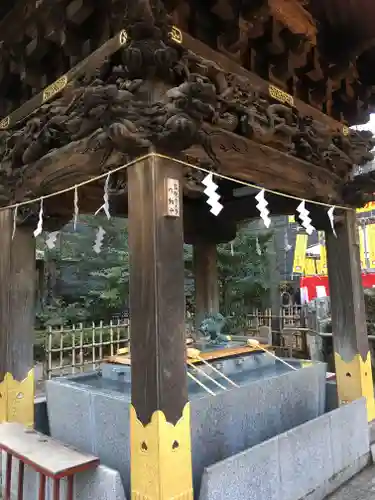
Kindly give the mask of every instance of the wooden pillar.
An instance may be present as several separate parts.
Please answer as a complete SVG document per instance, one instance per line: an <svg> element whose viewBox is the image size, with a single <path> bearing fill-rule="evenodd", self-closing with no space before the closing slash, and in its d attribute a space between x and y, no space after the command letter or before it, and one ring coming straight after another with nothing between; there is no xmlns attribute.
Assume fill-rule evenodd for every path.
<svg viewBox="0 0 375 500"><path fill-rule="evenodd" d="M12 241L13 223L13 216L11 211L1 211L0 216L0 233L1 237L0 250L0 421L13 421L22 423L26 425L33 425L34 417L34 365L33 358L35 303L35 240L31 229L22 227L17 229Z"/></svg>
<svg viewBox="0 0 375 500"><path fill-rule="evenodd" d="M268 245L270 280L270 291L271 313L272 344L276 346L281 346L281 332L284 326L282 323L281 313L280 288L280 280L281 282L280 273L277 264L276 244L275 237L274 232Z"/></svg>
<svg viewBox="0 0 375 500"><path fill-rule="evenodd" d="M45 269L44 260L41 260L41 259L36 261L36 274L35 278L36 282L35 284L36 288L36 302L35 307L37 311L41 311L43 308L44 285L45 279Z"/></svg>
<svg viewBox="0 0 375 500"><path fill-rule="evenodd" d="M194 274L195 280L196 321L196 325L198 328L202 321L207 314L215 313L219 312L219 286L217 260L217 247L215 243L200 242L193 245Z"/></svg>
<svg viewBox="0 0 375 500"><path fill-rule="evenodd" d="M184 272L181 167L173 162L153 156L128 168L130 279L131 355L132 395L130 415L131 449L131 499L165 500L176 499L193 500L190 431L190 410L187 391L184 303ZM179 213L174 216L167 216L168 210L175 207ZM175 198L173 191L177 186L178 194Z"/></svg>
<svg viewBox="0 0 375 500"><path fill-rule="evenodd" d="M367 403L368 421L375 419L374 390L373 386L371 360L367 332L364 299L361 272L358 232L356 226L356 215L354 211L346 211L342 221L336 225L337 238L332 234L326 234L327 254L332 314L332 324L335 362L339 403L343 404L362 397L366 397Z"/></svg>

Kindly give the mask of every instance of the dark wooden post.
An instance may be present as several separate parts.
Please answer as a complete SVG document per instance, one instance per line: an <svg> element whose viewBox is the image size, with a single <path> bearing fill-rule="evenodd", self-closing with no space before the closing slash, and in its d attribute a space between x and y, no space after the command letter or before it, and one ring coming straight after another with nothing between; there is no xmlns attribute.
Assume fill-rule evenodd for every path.
<svg viewBox="0 0 375 500"><path fill-rule="evenodd" d="M275 232L273 235L268 245L270 280L270 290L271 312L271 319L272 341L273 345L277 346L281 346L281 332L284 326L282 317L281 316L280 285L281 278L277 263L276 244Z"/></svg>
<svg viewBox="0 0 375 500"><path fill-rule="evenodd" d="M219 286L217 260L217 248L216 243L199 242L193 245L194 274L195 280L196 321L195 321L197 327L199 326L206 315L219 312Z"/></svg>
<svg viewBox="0 0 375 500"><path fill-rule="evenodd" d="M132 383L132 395L130 423L131 427L131 483L132 499L167 500L174 498L189 500L193 499L190 430L190 413L187 391L184 303L184 277L181 167L171 161L153 156L128 168L130 278L131 361Z"/></svg>
<svg viewBox="0 0 375 500"><path fill-rule="evenodd" d="M15 421L28 425L32 425L34 420L34 387L33 352L34 336L36 268L35 251L35 240L31 229L18 226L12 241L13 223L13 216L11 211L1 211L0 216L0 232L1 236L0 253L0 415L0 421Z"/></svg>
<svg viewBox="0 0 375 500"><path fill-rule="evenodd" d="M369 422L375 418L374 390L373 386L371 360L367 332L363 288L362 284L358 233L356 225L356 215L354 211L347 211L343 217L342 221L336 225L337 238L332 234L326 234L328 270L331 301L334 352L339 402L343 404L362 397L366 397Z"/></svg>

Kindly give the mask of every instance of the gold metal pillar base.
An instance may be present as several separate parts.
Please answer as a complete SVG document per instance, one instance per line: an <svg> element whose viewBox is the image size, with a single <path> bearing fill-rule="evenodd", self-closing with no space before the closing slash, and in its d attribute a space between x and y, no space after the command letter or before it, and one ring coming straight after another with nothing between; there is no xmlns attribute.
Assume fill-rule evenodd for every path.
<svg viewBox="0 0 375 500"><path fill-rule="evenodd" d="M14 379L12 373L7 373L0 385L0 422L17 422L30 427L34 426L34 371L32 368L24 380L20 381Z"/></svg>
<svg viewBox="0 0 375 500"><path fill-rule="evenodd" d="M372 375L371 356L369 352L364 362L360 354L356 354L350 362L345 362L339 354L335 352L335 361L337 385L339 404L345 404L360 398L365 397L367 406L368 421L375 420L375 410L374 389Z"/></svg>
<svg viewBox="0 0 375 500"><path fill-rule="evenodd" d="M188 402L184 407L181 419L174 425L168 422L163 412L159 410L153 413L150 423L144 426L138 419L135 408L130 404L131 464L131 500L193 500L192 473L190 429L190 406Z"/></svg>

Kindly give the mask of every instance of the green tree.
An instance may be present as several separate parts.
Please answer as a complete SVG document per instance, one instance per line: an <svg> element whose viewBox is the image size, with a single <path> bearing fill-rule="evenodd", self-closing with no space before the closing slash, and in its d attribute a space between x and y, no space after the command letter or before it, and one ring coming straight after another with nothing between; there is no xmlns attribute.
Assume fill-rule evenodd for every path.
<svg viewBox="0 0 375 500"><path fill-rule="evenodd" d="M218 246L218 263L219 279L221 291L221 307L223 312L226 316L238 314L245 314L255 307L261 307L268 294L269 284L267 245L270 238L270 234L255 233L247 226L245 225L238 230L237 235L234 241L230 243L224 244Z"/></svg>
<svg viewBox="0 0 375 500"><path fill-rule="evenodd" d="M231 330L238 330L243 328L246 322L246 316L255 307L262 307L269 294L269 282L267 246L271 237L271 232L255 231L248 224L244 224L238 229L236 237L232 242L218 245L217 250L218 275L220 291L220 312L227 317L231 317L230 324ZM186 248L185 253L186 283L185 289L192 303L194 303L193 259L191 248Z"/></svg>
<svg viewBox="0 0 375 500"><path fill-rule="evenodd" d="M52 302L46 304L39 316L42 322L63 323L81 321L109 320L113 314L123 311L127 304L129 292L129 261L127 223L126 219L113 218L109 220L105 217L99 216L81 216L75 231L72 222L65 226L58 236L56 247L51 250L44 249L46 263L52 261L56 263L58 282ZM94 251L94 245L97 231L99 226L103 228L105 233L101 250L99 254Z"/></svg>
<svg viewBox="0 0 375 500"><path fill-rule="evenodd" d="M80 216L76 231L71 223L65 226L58 236L56 247L51 250L44 249L46 263L53 262L57 277L57 284L51 299L46 302L39 316L40 323L55 324L98 321L109 321L114 314L123 312L129 302L129 256L127 219L108 218L101 216ZM247 223L238 229L236 239L230 243L218 245L218 267L220 294L220 310L226 316L232 316L232 328L240 328L251 309L256 306L261 306L268 294L269 284L267 246L271 234L252 230ZM194 278L192 268L192 247L186 244L184 248L185 268L185 292L188 312L194 312ZM96 235L99 226L103 227L105 234L101 251L98 255L93 249ZM44 241L39 241L39 249L43 247Z"/></svg>

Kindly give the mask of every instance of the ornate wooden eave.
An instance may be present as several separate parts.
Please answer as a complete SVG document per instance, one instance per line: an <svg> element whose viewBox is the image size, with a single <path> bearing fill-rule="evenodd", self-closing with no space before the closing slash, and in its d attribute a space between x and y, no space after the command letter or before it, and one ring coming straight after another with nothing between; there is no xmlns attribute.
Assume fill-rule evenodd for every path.
<svg viewBox="0 0 375 500"><path fill-rule="evenodd" d="M46 195L123 164L152 150L216 170L220 173L301 197L337 204L345 204L353 164L361 164L371 159L372 139L368 133L352 131L316 109L276 88L223 55L216 52L170 25L163 8L149 10L146 2L123 21L125 30L102 48L83 63L58 79L56 83L2 121L0 174L2 204ZM201 175L186 168L185 196L199 197ZM116 181L123 185L127 176L118 174ZM59 216L59 208L56 203L51 210L54 216ZM103 52L110 58L103 63ZM231 202L229 194L225 200Z"/></svg>
<svg viewBox="0 0 375 500"><path fill-rule="evenodd" d="M223 53L254 73L327 114L350 125L365 122L375 102L373 86L375 82L371 69L375 61L375 34L373 26L374 8L372 0L360 0L354 3L347 0L251 0L212 0L203 3L198 0L164 0L163 5L175 24L194 38L202 41L216 51ZM0 94L0 114L7 114L75 65L100 46L123 27L127 11L143 5L145 1L113 0L104 1L88 0L57 0L53 2L46 0L5 2L0 14ZM147 0L145 5L158 6L159 0Z"/></svg>
<svg viewBox="0 0 375 500"><path fill-rule="evenodd" d="M193 0L167 1L176 22L193 36L225 54L242 65L295 96L330 115L351 125L366 122L374 103L373 92L374 79L369 69L374 59L374 30L370 26L374 7L369 0L360 1L361 9L349 1L323 0L261 0L256 2L217 0L198 7ZM361 21L367 30L361 30Z"/></svg>

